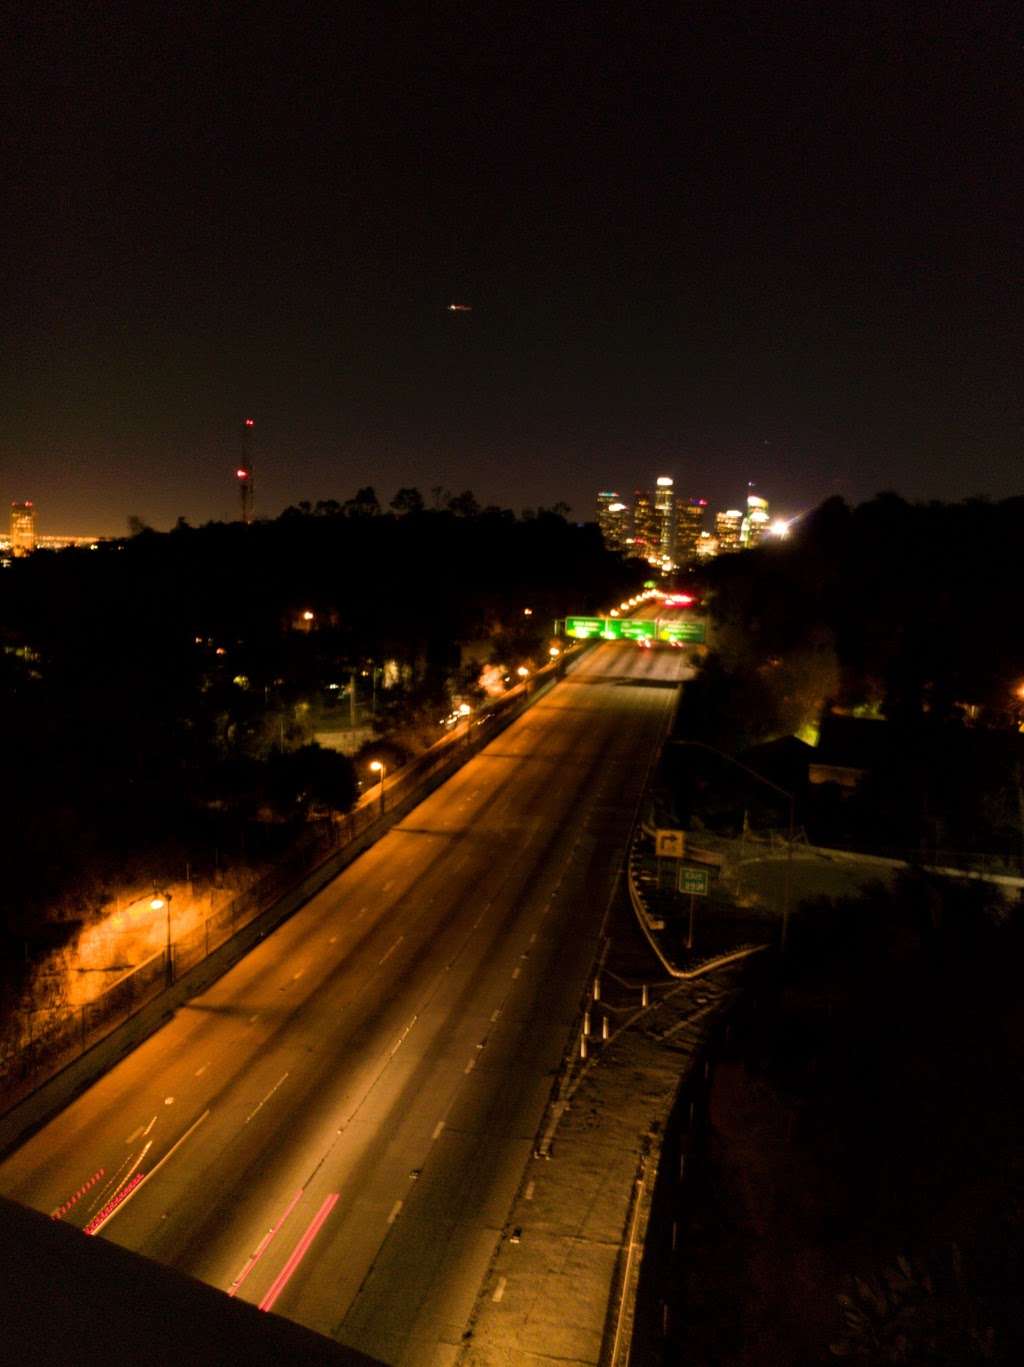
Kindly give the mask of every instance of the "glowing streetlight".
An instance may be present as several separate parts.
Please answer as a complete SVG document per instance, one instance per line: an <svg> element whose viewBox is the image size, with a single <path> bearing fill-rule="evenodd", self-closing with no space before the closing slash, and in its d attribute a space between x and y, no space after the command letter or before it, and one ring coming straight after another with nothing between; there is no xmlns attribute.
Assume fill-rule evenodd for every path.
<svg viewBox="0 0 1024 1367"><path fill-rule="evenodd" d="M780 539L786 538L789 534L790 526L788 522L781 519L774 520L768 529L771 534Z"/></svg>
<svg viewBox="0 0 1024 1367"><path fill-rule="evenodd" d="M556 645L549 648L548 653L551 659L555 659L559 657L561 653L560 649Z"/></svg>
<svg viewBox="0 0 1024 1367"><path fill-rule="evenodd" d="M386 770L384 763L379 760L373 760L369 766L370 770L380 775L379 789L380 801L380 812L384 811L385 798L384 789L384 782Z"/></svg>
<svg viewBox="0 0 1024 1367"><path fill-rule="evenodd" d="M529 674L529 669L524 665L522 665L517 668L516 673L521 679L525 679Z"/></svg>

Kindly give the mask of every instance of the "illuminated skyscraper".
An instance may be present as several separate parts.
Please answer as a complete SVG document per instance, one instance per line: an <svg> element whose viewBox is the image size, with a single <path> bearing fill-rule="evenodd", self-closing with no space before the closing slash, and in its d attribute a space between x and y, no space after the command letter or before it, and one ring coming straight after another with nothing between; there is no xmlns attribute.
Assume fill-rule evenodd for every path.
<svg viewBox="0 0 1024 1367"><path fill-rule="evenodd" d="M597 522L607 548L618 551L626 550L629 530L629 510L616 491L602 491L598 493L597 512Z"/></svg>
<svg viewBox="0 0 1024 1367"><path fill-rule="evenodd" d="M12 502L10 518L10 547L12 555L16 557L25 556L36 548L35 511L32 501Z"/></svg>
<svg viewBox="0 0 1024 1367"><path fill-rule="evenodd" d="M738 509L717 512L714 521L719 553L738 551L741 547L741 532L743 521L743 512Z"/></svg>
<svg viewBox="0 0 1024 1367"><path fill-rule="evenodd" d="M741 534L741 541L743 546L749 548L756 545L768 527L769 521L769 505L767 500L755 494L749 494L747 498L747 511L742 523Z"/></svg>
<svg viewBox="0 0 1024 1367"><path fill-rule="evenodd" d="M640 558L653 562L659 560L659 547L658 524L654 505L650 493L644 490L636 490L634 494L632 540L630 548L633 554Z"/></svg>
<svg viewBox="0 0 1024 1367"><path fill-rule="evenodd" d="M704 531L704 519L708 500L691 498L678 506L675 545L677 563L685 565L691 563L696 559L701 536Z"/></svg>
<svg viewBox="0 0 1024 1367"><path fill-rule="evenodd" d="M663 476L656 480L655 510L659 556L662 563L676 564L676 530L674 492L674 482L671 477Z"/></svg>

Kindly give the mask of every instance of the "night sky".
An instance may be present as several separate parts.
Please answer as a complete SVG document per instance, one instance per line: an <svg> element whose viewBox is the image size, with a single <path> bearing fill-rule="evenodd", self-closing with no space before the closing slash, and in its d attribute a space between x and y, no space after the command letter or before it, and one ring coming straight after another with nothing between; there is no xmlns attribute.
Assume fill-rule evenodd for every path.
<svg viewBox="0 0 1024 1367"><path fill-rule="evenodd" d="M752 479L780 512L796 512L837 491L856 501L888 487L914 499L1021 493L1021 40L1015 3L808 3L356 6L170 5L165 7L43 0L21 7L4 59L3 361L0 365L0 494L37 502L40 532L123 532L132 513L159 527L238 515L234 473L242 417L256 418L256 512L274 516L291 501L344 498L372 483L385 503L400 485L438 486L518 509L563 500L590 519L597 488L629 490L663 472L716 506L735 505Z"/></svg>

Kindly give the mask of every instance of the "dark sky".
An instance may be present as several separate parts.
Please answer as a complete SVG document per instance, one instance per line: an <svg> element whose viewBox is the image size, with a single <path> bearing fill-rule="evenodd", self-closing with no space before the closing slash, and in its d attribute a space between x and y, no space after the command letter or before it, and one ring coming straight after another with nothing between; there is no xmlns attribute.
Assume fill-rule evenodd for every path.
<svg viewBox="0 0 1024 1367"><path fill-rule="evenodd" d="M0 439L4 497L35 499L42 531L122 532L132 512L158 526L236 515L235 467L241 418L256 418L256 510L271 515L298 499L345 498L369 482L386 502L402 484L463 490L514 508L564 500L588 518L598 487L629 489L664 472L714 505L735 504L751 479L780 511L795 511L837 491L856 501L889 486L912 498L1021 493L1021 40L1015 3L774 3L332 6L184 3L164 7L40 0L21 8L4 60L3 346ZM448 314L451 300L472 303L472 314Z"/></svg>

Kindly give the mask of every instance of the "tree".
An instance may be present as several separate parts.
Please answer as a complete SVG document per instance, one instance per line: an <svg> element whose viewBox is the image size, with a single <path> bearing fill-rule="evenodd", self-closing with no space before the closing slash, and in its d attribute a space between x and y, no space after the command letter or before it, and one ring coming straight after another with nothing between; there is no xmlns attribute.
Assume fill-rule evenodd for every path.
<svg viewBox="0 0 1024 1367"><path fill-rule="evenodd" d="M353 498L347 501L344 506L345 514L352 518L365 518L378 516L381 512L380 504L373 486L366 486L358 490Z"/></svg>
<svg viewBox="0 0 1024 1367"><path fill-rule="evenodd" d="M477 516L480 511L480 506L471 490L464 490L462 493L449 497L447 506L450 511L457 516L469 518Z"/></svg>
<svg viewBox="0 0 1024 1367"><path fill-rule="evenodd" d="M304 812L311 807L324 808L334 812L346 812L355 800L356 788L352 763L346 756L312 743L272 757L268 763L269 796L283 816Z"/></svg>
<svg viewBox="0 0 1024 1367"><path fill-rule="evenodd" d="M424 510L424 497L417 487L404 487L399 489L390 504L391 509L399 515L417 514Z"/></svg>

